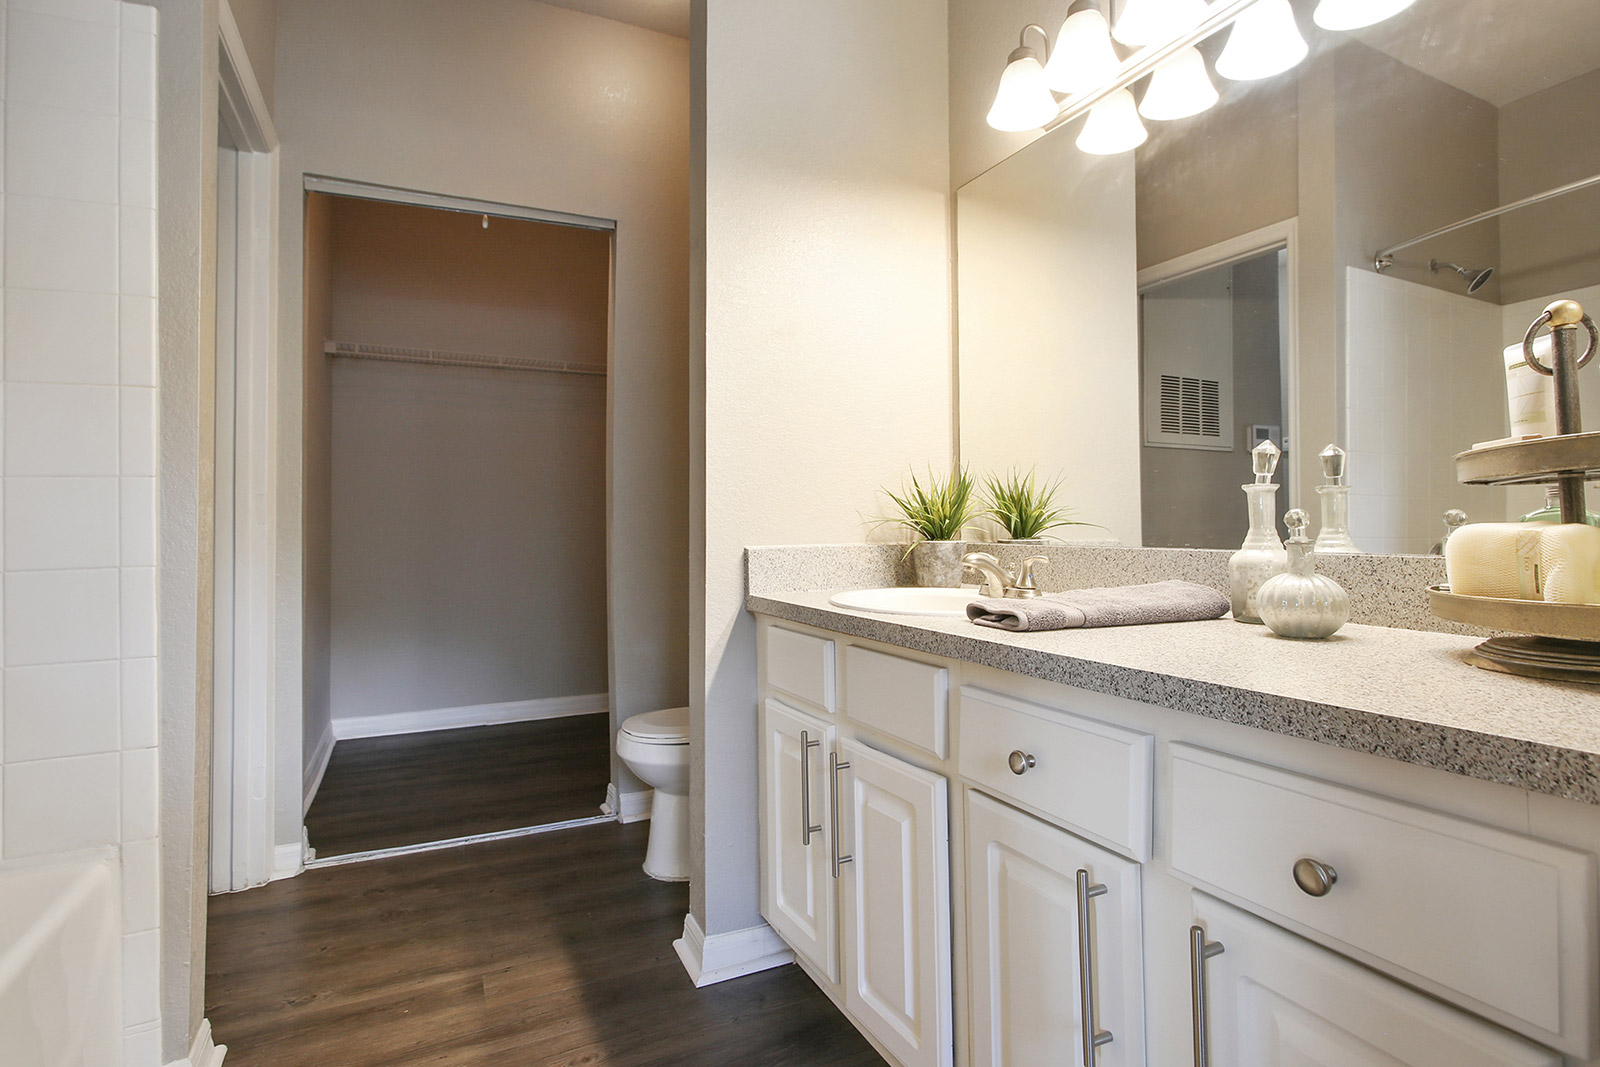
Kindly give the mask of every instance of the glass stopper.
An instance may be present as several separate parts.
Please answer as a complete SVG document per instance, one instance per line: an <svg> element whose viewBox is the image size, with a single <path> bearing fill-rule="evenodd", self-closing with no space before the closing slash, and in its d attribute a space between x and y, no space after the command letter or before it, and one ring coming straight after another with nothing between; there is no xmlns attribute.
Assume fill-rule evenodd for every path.
<svg viewBox="0 0 1600 1067"><path fill-rule="evenodd" d="M1281 455L1279 447L1269 439L1255 446L1252 451L1252 461L1256 484L1267 484L1271 482Z"/></svg>
<svg viewBox="0 0 1600 1067"><path fill-rule="evenodd" d="M1341 448L1334 444L1330 444L1319 454L1326 479L1326 484L1336 486L1345 484L1347 453Z"/></svg>

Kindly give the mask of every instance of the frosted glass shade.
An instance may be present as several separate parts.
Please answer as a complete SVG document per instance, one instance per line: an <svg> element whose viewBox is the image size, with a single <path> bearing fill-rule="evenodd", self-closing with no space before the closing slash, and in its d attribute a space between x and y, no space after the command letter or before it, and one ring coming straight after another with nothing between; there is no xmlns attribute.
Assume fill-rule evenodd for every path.
<svg viewBox="0 0 1600 1067"><path fill-rule="evenodd" d="M1413 5L1416 0L1321 0L1312 16L1317 25L1328 30L1345 31L1366 27L1396 15Z"/></svg>
<svg viewBox="0 0 1600 1067"><path fill-rule="evenodd" d="M1309 48L1300 33L1288 0L1261 0L1241 14L1233 25L1226 45L1216 61L1217 73L1231 80L1242 81L1269 77L1290 69L1306 56Z"/></svg>
<svg viewBox="0 0 1600 1067"><path fill-rule="evenodd" d="M1206 0L1128 0L1112 30L1112 35L1118 43L1134 47L1166 42L1193 28L1204 19L1206 12Z"/></svg>
<svg viewBox="0 0 1600 1067"><path fill-rule="evenodd" d="M1175 120L1201 113L1217 103L1219 95L1209 77L1203 57L1196 48L1190 47L1175 54L1154 71L1138 109L1144 117L1154 120Z"/></svg>
<svg viewBox="0 0 1600 1067"><path fill-rule="evenodd" d="M992 106L987 116L988 124L999 131L1022 132L1042 127L1057 116L1059 107L1046 82L1044 68L1029 48L1014 51L1003 74Z"/></svg>
<svg viewBox="0 0 1600 1067"><path fill-rule="evenodd" d="M1104 16L1099 10L1085 9L1068 16L1058 33L1054 49L1044 69L1048 87L1064 94L1075 94L1095 89L1111 80L1121 64L1111 44L1109 28Z"/></svg>
<svg viewBox="0 0 1600 1067"><path fill-rule="evenodd" d="M1144 143L1148 135L1139 117L1132 93L1126 89L1120 89L1091 108L1076 142L1078 148L1087 153L1097 155L1111 155L1129 151Z"/></svg>

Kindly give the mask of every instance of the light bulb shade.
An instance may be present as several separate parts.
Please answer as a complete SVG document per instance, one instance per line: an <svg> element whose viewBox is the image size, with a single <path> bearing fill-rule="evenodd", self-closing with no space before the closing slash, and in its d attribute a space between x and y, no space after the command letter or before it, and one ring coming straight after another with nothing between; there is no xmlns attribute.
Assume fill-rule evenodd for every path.
<svg viewBox="0 0 1600 1067"><path fill-rule="evenodd" d="M1019 48L1013 52L1001 78L994 102L987 116L988 125L1000 131L1021 132L1039 128L1054 119L1059 112L1059 107L1046 82L1044 69L1031 49Z"/></svg>
<svg viewBox="0 0 1600 1067"><path fill-rule="evenodd" d="M1144 143L1148 135L1139 117L1132 93L1126 89L1120 89L1091 108L1076 142L1078 148L1087 153L1097 155L1111 155L1129 151Z"/></svg>
<svg viewBox="0 0 1600 1067"><path fill-rule="evenodd" d="M1051 89L1070 95L1092 90L1112 79L1121 64L1112 46L1107 22L1103 14L1094 8L1086 8L1069 15L1058 33L1054 49L1044 69L1047 82Z"/></svg>
<svg viewBox="0 0 1600 1067"><path fill-rule="evenodd" d="M1209 77L1203 57L1196 48L1190 47L1175 54L1154 71L1138 109L1144 117L1154 120L1175 120L1201 113L1217 103L1219 95Z"/></svg>
<svg viewBox="0 0 1600 1067"><path fill-rule="evenodd" d="M1292 68L1306 56L1309 48L1300 33L1288 0L1261 0L1241 14L1233 25L1226 45L1216 61L1217 74L1235 81L1255 80L1272 76Z"/></svg>
<svg viewBox="0 0 1600 1067"><path fill-rule="evenodd" d="M1322 28L1335 31L1346 31L1369 26L1398 14L1414 4L1416 0L1321 0L1313 14L1314 22Z"/></svg>
<svg viewBox="0 0 1600 1067"><path fill-rule="evenodd" d="M1204 18L1207 10L1205 0L1128 0L1112 30L1112 35L1118 43L1133 47L1164 43L1197 26Z"/></svg>

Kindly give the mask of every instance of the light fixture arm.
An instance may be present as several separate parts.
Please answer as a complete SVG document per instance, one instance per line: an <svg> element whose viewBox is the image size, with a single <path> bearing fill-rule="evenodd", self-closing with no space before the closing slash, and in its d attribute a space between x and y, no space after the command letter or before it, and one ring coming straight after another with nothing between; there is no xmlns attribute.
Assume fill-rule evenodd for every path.
<svg viewBox="0 0 1600 1067"><path fill-rule="evenodd" d="M1123 62L1115 78L1094 90L1074 95L1063 102L1057 116L1042 128L1048 132L1086 113L1096 104L1120 90L1126 88L1153 71L1168 59L1230 25L1261 0L1216 0L1204 20L1189 31L1163 44L1143 47Z"/></svg>
<svg viewBox="0 0 1600 1067"><path fill-rule="evenodd" d="M1041 25L1030 23L1025 25L1019 34L1019 46L1009 56L1008 63L1025 56L1034 56L1039 59L1041 63L1048 61L1050 50L1050 43L1047 31ZM1041 51L1037 52L1025 43L1028 30L1033 30L1037 32L1043 42L1043 47Z"/></svg>

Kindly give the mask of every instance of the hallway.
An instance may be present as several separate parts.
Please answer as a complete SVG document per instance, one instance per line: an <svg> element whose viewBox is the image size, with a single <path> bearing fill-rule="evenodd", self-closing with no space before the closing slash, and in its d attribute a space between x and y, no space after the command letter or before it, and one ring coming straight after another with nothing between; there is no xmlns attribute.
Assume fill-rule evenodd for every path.
<svg viewBox="0 0 1600 1067"><path fill-rule="evenodd" d="M488 844L314 871L255 890L210 898L205 1008L232 1067L270 1067L506 1064L521 1067L877 1067L884 1062L814 985L793 965L695 991L672 948L688 905L687 885L652 882L639 870L649 823L587 827Z"/></svg>

